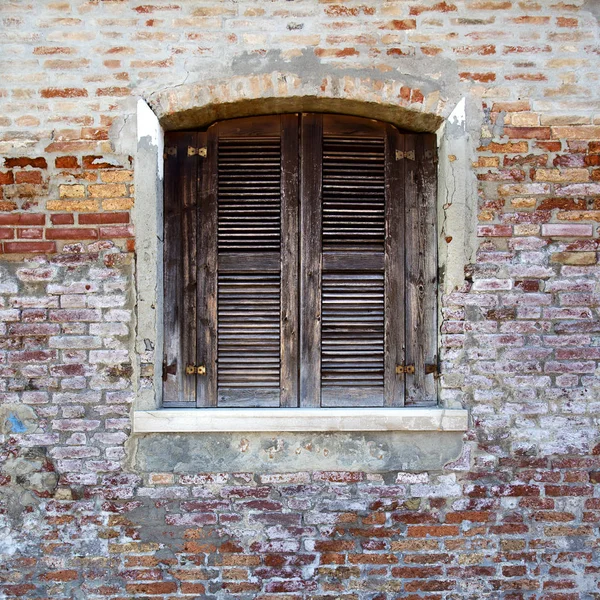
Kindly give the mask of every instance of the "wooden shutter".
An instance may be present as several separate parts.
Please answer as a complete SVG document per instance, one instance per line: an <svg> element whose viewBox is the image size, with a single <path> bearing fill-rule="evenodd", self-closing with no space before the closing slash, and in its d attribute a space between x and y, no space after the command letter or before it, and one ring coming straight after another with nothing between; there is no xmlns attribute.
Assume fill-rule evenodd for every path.
<svg viewBox="0 0 600 600"><path fill-rule="evenodd" d="M306 114L238 119L215 124L205 133L168 133L165 174L165 333L164 398L166 406L260 407L291 406L383 406L422 405L436 402L437 288L435 135L405 134L390 125L366 119L330 115ZM188 364L205 367L205 374L189 376L184 373ZM206 158L196 150L206 148Z"/></svg>
<svg viewBox="0 0 600 600"><path fill-rule="evenodd" d="M198 347L199 362L205 366L207 375L198 377L198 405L203 406L234 407L294 406L297 396L297 286L291 282L297 281L297 209L298 129L296 115L231 120L215 124L208 130L207 173L200 213L201 241L199 264L202 283L199 287L198 304L201 308Z"/></svg>
<svg viewBox="0 0 600 600"><path fill-rule="evenodd" d="M399 233L403 227L402 198L393 197L392 184L401 180L390 160L397 131L390 126L371 120L329 115L304 115L302 131L302 268L301 403L306 406L368 406L401 405L403 398L403 386L396 383L395 360L403 351L403 238ZM386 277L386 269L396 268L400 277Z"/></svg>
<svg viewBox="0 0 600 600"><path fill-rule="evenodd" d="M188 149L205 145L206 134L195 132L169 132L165 138L164 236L163 287L164 314L163 405L168 407L185 406L194 406L196 401L195 379L186 375L186 366L196 363L196 325L197 321L196 298L197 217L200 167L197 156L190 156Z"/></svg>
<svg viewBox="0 0 600 600"><path fill-rule="evenodd" d="M437 400L437 380L434 372L437 368L437 228L436 202L437 188L436 165L436 137L432 134L404 134L405 152L414 159L404 159L405 173L406 257L406 363L415 366L414 374L406 374L406 405L436 404Z"/></svg>

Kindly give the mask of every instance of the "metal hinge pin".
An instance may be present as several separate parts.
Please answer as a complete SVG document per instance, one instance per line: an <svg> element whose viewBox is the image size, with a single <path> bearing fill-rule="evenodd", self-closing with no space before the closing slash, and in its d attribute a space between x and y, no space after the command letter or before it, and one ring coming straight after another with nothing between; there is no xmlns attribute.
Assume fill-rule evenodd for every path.
<svg viewBox="0 0 600 600"><path fill-rule="evenodd" d="M396 150L395 153L395 159L398 160L408 159L409 160L415 160L415 152L411 150L412 151L407 151L405 152L400 150Z"/></svg>
<svg viewBox="0 0 600 600"><path fill-rule="evenodd" d="M200 157L206 157L207 155L207 148L205 147L200 148L196 148L189 146L188 145L187 155L190 156L194 156L196 155Z"/></svg>
<svg viewBox="0 0 600 600"><path fill-rule="evenodd" d="M191 364L186 366L186 374L191 375L206 375L206 367L203 365L195 366L197 365L191 365Z"/></svg>

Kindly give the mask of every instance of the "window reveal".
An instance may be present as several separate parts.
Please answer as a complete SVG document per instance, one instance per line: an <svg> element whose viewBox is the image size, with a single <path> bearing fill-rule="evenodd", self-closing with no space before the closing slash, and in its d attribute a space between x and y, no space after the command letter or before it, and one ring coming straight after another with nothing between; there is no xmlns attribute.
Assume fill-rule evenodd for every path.
<svg viewBox="0 0 600 600"><path fill-rule="evenodd" d="M165 349L163 403L168 406L256 407L421 405L435 403L436 339L436 302L435 135L401 133L391 125L366 119L333 115L305 114L246 118L216 123L205 132L176 132L167 134L165 160Z"/></svg>

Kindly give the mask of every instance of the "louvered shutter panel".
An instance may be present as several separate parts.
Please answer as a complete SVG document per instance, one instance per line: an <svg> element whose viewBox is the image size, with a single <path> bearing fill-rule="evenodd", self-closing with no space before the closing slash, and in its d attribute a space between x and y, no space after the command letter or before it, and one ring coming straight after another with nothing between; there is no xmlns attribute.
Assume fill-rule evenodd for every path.
<svg viewBox="0 0 600 600"><path fill-rule="evenodd" d="M397 196L401 177L391 159L398 134L395 129L382 123L357 118L328 115L304 115L302 131L302 268L301 403L308 406L369 406L402 405L404 386L396 381L395 360L403 354L403 235L403 199Z"/></svg>
<svg viewBox="0 0 600 600"><path fill-rule="evenodd" d="M164 236L163 288L164 316L163 405L168 407L194 406L196 399L195 380L185 374L186 365L196 363L196 260L198 189L199 168L198 157L188 157L188 148L196 148L204 143L206 134L194 132L169 132L165 138Z"/></svg>
<svg viewBox="0 0 600 600"><path fill-rule="evenodd" d="M199 305L205 313L200 315L201 331L198 338L199 358L206 367L206 377L198 377L199 405L225 407L270 407L295 405L297 394L297 287L290 282L297 280L297 170L298 166L297 115L231 120L215 124L208 131L208 171L200 214L203 245L200 250L200 272L204 281L199 287Z"/></svg>
<svg viewBox="0 0 600 600"><path fill-rule="evenodd" d="M415 366L415 373L406 375L406 405L436 404L437 400L437 382L434 372L437 368L437 233L436 196L437 192L436 161L436 137L432 134L406 134L405 139L405 151L414 153L414 160L405 160L406 234L406 362Z"/></svg>

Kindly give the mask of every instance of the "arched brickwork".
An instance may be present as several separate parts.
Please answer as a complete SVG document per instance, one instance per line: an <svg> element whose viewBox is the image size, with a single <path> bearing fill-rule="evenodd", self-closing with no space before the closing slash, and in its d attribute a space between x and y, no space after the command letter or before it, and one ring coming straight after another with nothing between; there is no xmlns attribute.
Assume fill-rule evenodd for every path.
<svg viewBox="0 0 600 600"><path fill-rule="evenodd" d="M154 93L147 100L165 129L180 129L202 127L216 120L253 115L308 111L340 113L373 118L390 122L400 127L417 131L436 131L454 105L443 98L440 91L424 92L405 83L401 79L386 79L330 76L317 80L310 78L304 79L292 73L273 72L259 75L242 76L174 87Z"/></svg>

